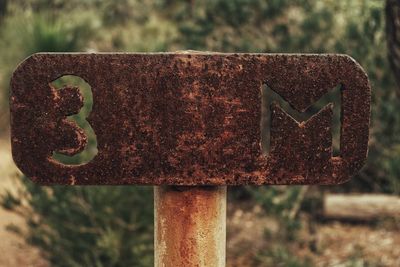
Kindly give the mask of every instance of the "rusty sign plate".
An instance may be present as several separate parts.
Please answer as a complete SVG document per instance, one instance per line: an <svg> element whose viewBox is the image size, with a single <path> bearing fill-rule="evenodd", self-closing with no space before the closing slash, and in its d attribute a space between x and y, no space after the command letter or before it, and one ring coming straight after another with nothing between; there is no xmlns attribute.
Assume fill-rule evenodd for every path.
<svg viewBox="0 0 400 267"><path fill-rule="evenodd" d="M277 184L335 184L345 182L362 167L367 155L370 108L370 87L366 74L354 60L344 55L237 54L204 53L106 54L44 54L34 54L19 65L12 78L11 107L12 153L17 166L32 180L41 184L131 184L208 185ZM270 153L264 156L260 148L261 86L267 85L299 112L303 112L311 105L338 85L341 85L341 115L340 156L334 157L332 153L332 103L326 106L305 122L297 122L276 104L271 106ZM93 108L87 119L96 134L99 153L88 163L80 165L65 165L52 158L54 150L71 156L85 148L86 133L66 117L80 111L83 101L78 89L70 86L57 91L50 83L63 75L75 75L81 77L91 86L93 97Z"/></svg>

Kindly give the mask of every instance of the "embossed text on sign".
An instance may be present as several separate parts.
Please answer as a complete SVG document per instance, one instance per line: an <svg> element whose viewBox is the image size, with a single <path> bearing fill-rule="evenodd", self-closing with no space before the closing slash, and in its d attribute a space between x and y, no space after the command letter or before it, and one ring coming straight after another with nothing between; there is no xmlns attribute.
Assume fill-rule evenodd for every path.
<svg viewBox="0 0 400 267"><path fill-rule="evenodd" d="M11 108L12 148L14 159L18 166L28 177L41 184L135 184L206 185L275 184L334 184L346 181L361 168L367 154L370 107L370 89L367 77L360 66L347 55L316 55L258 54L161 53L157 54L36 54L23 61L12 77ZM296 111L302 112L336 86L341 84L341 116L340 153L337 157L332 157L332 103L326 106L308 120L300 123L293 119L278 105L271 105L270 153L266 156L262 154L260 146L260 92L263 84L267 85L289 103ZM82 165L63 165L52 158L53 151L72 155L84 149L86 142L85 132L65 117L79 112L83 101L77 88L67 87L57 91L50 83L63 75L76 75L85 80L92 88L93 108L87 119L96 134L98 153L90 162Z"/></svg>

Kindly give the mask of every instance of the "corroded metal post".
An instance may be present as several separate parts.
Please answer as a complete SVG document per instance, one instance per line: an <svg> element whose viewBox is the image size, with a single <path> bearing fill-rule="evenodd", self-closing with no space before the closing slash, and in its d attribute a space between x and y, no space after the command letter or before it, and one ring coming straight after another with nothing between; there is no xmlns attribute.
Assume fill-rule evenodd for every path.
<svg viewBox="0 0 400 267"><path fill-rule="evenodd" d="M23 173L37 183L44 185L156 185L155 202L155 267L220 267L225 265L226 185L248 185L339 184L348 181L365 163L368 147L371 92L368 79L361 66L348 56L338 55L248 54L177 52L179 53L85 54L56 54L42 53L32 55L17 67L11 81L11 137L13 158ZM306 121L296 121L277 102L270 106L269 153L265 156L260 148L261 88L265 84L298 112L303 113L319 99L340 85L341 105L340 154L334 157L332 143L333 104L328 104ZM76 165L64 165L51 156L56 152L71 156L86 149L87 137L85 131L67 117L79 113L83 105L83 99L78 87L68 86L58 89L50 84L63 75L73 75L81 77L91 86L94 105L87 119L96 135L98 153L89 163Z"/></svg>
<svg viewBox="0 0 400 267"><path fill-rule="evenodd" d="M226 238L226 186L200 186L188 187L166 186L156 186L154 189L155 223L155 267L225 267Z"/></svg>

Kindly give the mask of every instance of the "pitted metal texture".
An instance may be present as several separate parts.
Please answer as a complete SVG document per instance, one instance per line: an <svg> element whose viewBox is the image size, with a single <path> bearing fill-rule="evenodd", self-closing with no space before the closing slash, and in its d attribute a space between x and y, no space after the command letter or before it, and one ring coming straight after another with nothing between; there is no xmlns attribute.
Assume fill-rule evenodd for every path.
<svg viewBox="0 0 400 267"><path fill-rule="evenodd" d="M39 184L74 184L78 185L111 184L188 185L337 184L347 181L362 167L367 155L371 96L368 78L360 66L351 57L344 55L251 54L193 53L142 53L58 54L42 53L33 55L20 64L14 73L11 83L11 119L12 149L14 160L23 173ZM263 155L260 145L261 88L264 83L299 112L303 112L310 106L337 86L341 86L341 114L340 155L333 157L332 152L332 104L327 105L307 121L299 122L292 118L277 104L271 105L270 154ZM63 75L77 75L91 86L93 97L93 108L87 119L96 134L98 153L90 162L80 165L65 165L51 158L54 151L73 156L84 149L87 142L85 132L66 117L78 113L84 102L78 88L70 86L57 90L50 83Z"/></svg>

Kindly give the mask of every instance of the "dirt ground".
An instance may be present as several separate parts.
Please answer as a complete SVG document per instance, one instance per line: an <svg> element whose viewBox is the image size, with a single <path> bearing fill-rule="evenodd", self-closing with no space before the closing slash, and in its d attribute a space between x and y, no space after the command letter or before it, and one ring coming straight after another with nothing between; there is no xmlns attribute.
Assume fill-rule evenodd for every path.
<svg viewBox="0 0 400 267"><path fill-rule="evenodd" d="M317 267L333 266L338 267L365 267L400 267L400 231L395 227L380 227L358 224L347 224L331 221L331 222L316 224L312 235L306 226L300 233L300 241L288 245L292 254L299 258L309 257ZM249 266L249 259L256 257L264 250L270 247L272 241L265 237L266 232L273 233L279 230L279 224L272 219L265 216L259 205L249 209L230 206L228 220L228 240L227 247L228 267L244 267ZM41 255L39 250L27 244L22 237L8 230L10 225L16 225L24 228L24 220L16 214L0 208L0 267L47 267L48 265ZM0 139L0 193L7 189L13 191L18 186L14 175L18 172L12 161L9 142Z"/></svg>
<svg viewBox="0 0 400 267"><path fill-rule="evenodd" d="M15 225L24 228L24 220L18 215L4 209L0 207L0 267L46 267L47 265L45 260L43 260L38 249L28 245L21 236L11 231L7 230L11 225ZM0 195L6 190L14 191L17 187L15 176L17 170L12 161L9 143L5 141L0 141Z"/></svg>
<svg viewBox="0 0 400 267"><path fill-rule="evenodd" d="M400 266L400 233L398 230L372 229L368 226L364 225L349 225L334 222L329 224L319 226L317 233L317 241L319 244L320 255L314 259L317 266L388 266L393 267Z"/></svg>
<svg viewBox="0 0 400 267"><path fill-rule="evenodd" d="M393 224L372 226L367 224L346 223L334 221L313 224L313 230L311 231L306 219L302 219L303 226L295 242L282 244L287 247L291 256L300 259L309 258L315 267L400 267L400 234L399 227ZM278 222L271 218L266 217L259 206L255 206L254 209L231 207L228 219L228 239L227 249L228 267L235 267L248 266L249 259L254 258L262 252L272 248L281 241L275 238L279 229ZM265 266L263 263L255 266Z"/></svg>

